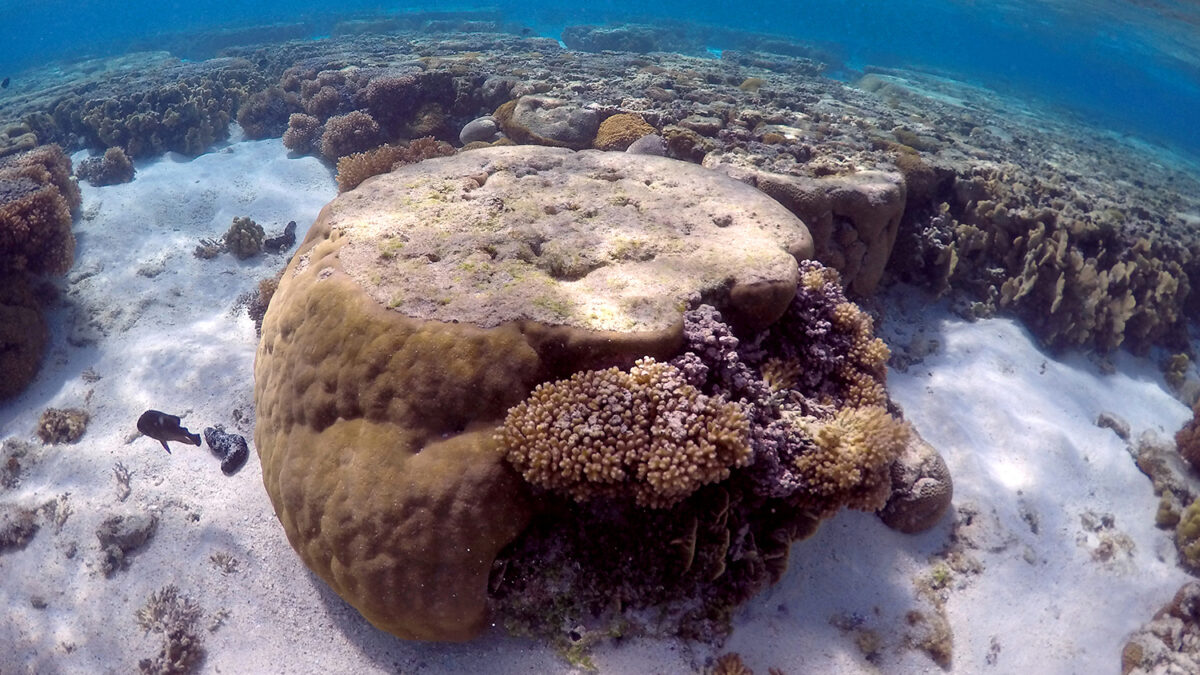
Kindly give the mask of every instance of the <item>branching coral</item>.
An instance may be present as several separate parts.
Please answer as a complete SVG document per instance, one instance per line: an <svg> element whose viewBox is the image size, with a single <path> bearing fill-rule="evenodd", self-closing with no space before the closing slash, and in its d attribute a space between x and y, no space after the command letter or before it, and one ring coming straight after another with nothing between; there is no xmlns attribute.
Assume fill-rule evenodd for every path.
<svg viewBox="0 0 1200 675"><path fill-rule="evenodd" d="M58 146L43 146L34 150L0 159L0 252L0 270L20 271L36 274L62 274L73 264L75 241L71 229L71 211L80 205L79 189L70 178L71 168L69 160Z"/></svg>
<svg viewBox="0 0 1200 675"><path fill-rule="evenodd" d="M237 120L248 139L261 139L277 137L283 134L288 127L290 115L299 112L301 108L300 98L296 93L285 91L276 86L253 94L242 103L237 112Z"/></svg>
<svg viewBox="0 0 1200 675"><path fill-rule="evenodd" d="M567 380L539 385L525 401L511 409L497 438L506 448L506 457L528 482L543 488L560 491L582 502L598 497L633 497L638 505L661 509L681 501L701 486L727 478L731 469L749 462L748 424L739 407L704 395L683 380L681 372L673 366L644 357L627 373L616 368L578 373Z"/></svg>
<svg viewBox="0 0 1200 675"><path fill-rule="evenodd" d="M329 118L326 122L320 143L321 154L330 161L336 161L340 158L353 153L360 152L373 148L385 140L378 124L367 112L353 111L347 114Z"/></svg>
<svg viewBox="0 0 1200 675"><path fill-rule="evenodd" d="M144 673L190 673L203 657L202 638L196 626L202 612L197 604L173 585L168 585L151 595L144 606L136 612L137 622L144 631L162 634L164 642L157 657L142 659L139 663L139 670Z"/></svg>
<svg viewBox="0 0 1200 675"><path fill-rule="evenodd" d="M370 114L385 129L392 134L398 133L402 124L410 118L420 99L420 87L416 73L404 73L378 76L371 79L365 88L358 92L358 96Z"/></svg>
<svg viewBox="0 0 1200 675"><path fill-rule="evenodd" d="M235 217L229 230L224 234L223 241L225 248L240 259L246 259L261 252L265 235L263 228L254 221L248 217Z"/></svg>
<svg viewBox="0 0 1200 675"><path fill-rule="evenodd" d="M889 470L892 463L906 447L911 433L907 424L892 417L883 406L840 409L831 420L814 423L801 423L809 430L814 441L814 450L797 455L793 461L805 485L803 499L825 504L840 503L852 508L872 511L883 507L890 493L891 480Z"/></svg>
<svg viewBox="0 0 1200 675"><path fill-rule="evenodd" d="M453 155L456 149L449 144L430 137L424 137L399 145L386 145L340 158L337 163L337 180L340 192L351 190L370 177L391 171L399 166L415 163L432 157Z"/></svg>
<svg viewBox="0 0 1200 675"><path fill-rule="evenodd" d="M323 132L320 120L311 115L300 113L294 113L289 116L287 127L282 136L282 140L285 147L297 153L306 154L312 152Z"/></svg>
<svg viewBox="0 0 1200 675"><path fill-rule="evenodd" d="M124 150L118 146L107 149L102 157L85 159L81 161L76 171L78 177L87 181L97 187L129 182L133 180L135 173L135 168Z"/></svg>

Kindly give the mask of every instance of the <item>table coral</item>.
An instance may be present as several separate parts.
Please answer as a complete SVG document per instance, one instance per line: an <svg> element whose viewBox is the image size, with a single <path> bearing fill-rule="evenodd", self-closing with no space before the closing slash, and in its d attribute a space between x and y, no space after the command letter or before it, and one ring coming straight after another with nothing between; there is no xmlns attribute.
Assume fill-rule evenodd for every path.
<svg viewBox="0 0 1200 675"><path fill-rule="evenodd" d="M577 373L567 380L539 385L528 398L510 410L497 438L506 450L506 458L529 482L538 487L560 491L582 501L600 497L632 498L638 505L659 508L670 506L691 495L699 486L727 479L730 469L750 462L749 427L740 407L704 395L683 380L681 372L672 365L641 358L628 373L617 368Z"/></svg>

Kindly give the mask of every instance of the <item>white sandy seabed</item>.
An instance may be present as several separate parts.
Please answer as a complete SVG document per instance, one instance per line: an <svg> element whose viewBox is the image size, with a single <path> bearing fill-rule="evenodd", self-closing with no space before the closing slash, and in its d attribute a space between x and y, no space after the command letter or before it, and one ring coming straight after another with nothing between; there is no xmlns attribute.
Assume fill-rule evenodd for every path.
<svg viewBox="0 0 1200 675"><path fill-rule="evenodd" d="M254 328L235 300L284 265L286 255L200 260L191 254L200 237L219 238L235 216L250 216L273 235L292 219L304 230L336 191L329 169L313 158L293 158L275 141L231 143L193 160L170 155L139 166L133 183L100 188L84 185L77 254L61 307L51 313L53 341L40 377L26 393L0 407L0 439L17 436L40 448L15 489L0 492L0 500L33 508L55 501L40 517L41 529L24 548L0 553L0 673L126 673L157 653L163 637L141 630L134 616L152 593L172 583L201 607L205 673L569 672L572 668L545 645L492 632L465 646L407 643L377 631L306 570L288 544L261 485L261 470L253 454L245 469L227 478L208 449L177 445L171 455L134 429L140 412L153 408L180 415L193 431L218 423L251 438ZM736 651L759 674L774 666L788 673L1117 673L1121 644L1190 578L1177 567L1169 536L1153 526L1157 500L1119 437L1093 423L1101 411L1115 412L1131 424L1133 437L1149 429L1169 438L1191 415L1169 395L1152 362L1118 353L1115 374L1104 375L1084 357L1051 358L1016 323L1003 319L965 323L911 290L890 293L886 337L893 344L935 340L939 348L906 371L890 373L890 391L925 438L944 453L955 480L954 512L932 531L913 537L890 532L871 514L843 512L794 548L789 572L779 584L748 603L723 651ZM917 581L932 574L931 557L954 544L980 564L946 579L945 615L953 632L953 661L947 672L906 643L908 611L930 609L917 595ZM592 659L602 673L687 673L704 667L710 648L647 638L597 648ZM103 575L96 527L109 516L150 512L160 519L154 537L111 577ZM32 432L46 407L84 407L92 418L80 442L43 448ZM121 462L131 473L129 498L120 501L112 467ZM871 661L863 655L864 634L875 640ZM228 570L212 562L213 555L233 558Z"/></svg>

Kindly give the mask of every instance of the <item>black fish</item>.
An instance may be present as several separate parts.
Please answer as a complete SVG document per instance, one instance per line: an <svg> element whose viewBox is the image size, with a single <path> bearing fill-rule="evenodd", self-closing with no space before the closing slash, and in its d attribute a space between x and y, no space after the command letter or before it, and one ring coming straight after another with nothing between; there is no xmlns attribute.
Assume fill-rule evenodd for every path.
<svg viewBox="0 0 1200 675"><path fill-rule="evenodd" d="M7 89L10 83L10 79L9 77L5 77L1 82L0 80L0 88Z"/></svg>
<svg viewBox="0 0 1200 675"><path fill-rule="evenodd" d="M524 36L528 36L533 32L531 28L527 27L525 27L521 29L521 35Z"/></svg>
<svg viewBox="0 0 1200 675"><path fill-rule="evenodd" d="M142 414L137 423L137 429L143 434L160 442L169 454L170 450L167 441L174 441L197 446L201 445L200 435L191 433L185 428L181 426L179 417L154 410L149 410Z"/></svg>

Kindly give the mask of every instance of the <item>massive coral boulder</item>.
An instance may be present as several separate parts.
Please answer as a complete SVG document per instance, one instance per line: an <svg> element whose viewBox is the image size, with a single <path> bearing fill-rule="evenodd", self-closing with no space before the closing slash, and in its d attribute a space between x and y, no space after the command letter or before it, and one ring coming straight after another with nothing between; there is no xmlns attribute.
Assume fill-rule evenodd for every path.
<svg viewBox="0 0 1200 675"><path fill-rule="evenodd" d="M812 256L812 242L805 227L784 208L752 188L697 166L657 157L533 147L500 147L432 159L369 179L326 206L281 280L263 322L263 336L255 364L256 440L266 487L287 536L307 565L378 627L408 639L459 640L477 635L486 621L488 577L499 550L519 535L531 518L529 487L505 461L495 435L506 414L539 384L600 367L630 367L640 357L671 358L683 343L683 314L690 302L701 299L723 309L736 324L752 330L772 323L786 311L796 292L799 260Z"/></svg>
<svg viewBox="0 0 1200 675"><path fill-rule="evenodd" d="M906 184L901 174L881 171L863 171L844 175L813 178L727 168L734 175L752 184L784 205L804 222L813 233L817 259L840 272L848 288L859 294L872 294L880 281L896 241L907 198Z"/></svg>

